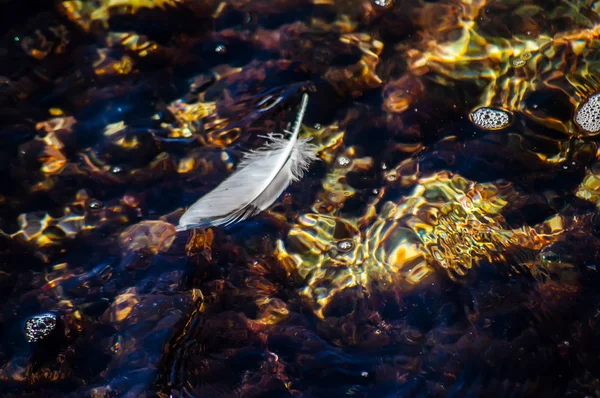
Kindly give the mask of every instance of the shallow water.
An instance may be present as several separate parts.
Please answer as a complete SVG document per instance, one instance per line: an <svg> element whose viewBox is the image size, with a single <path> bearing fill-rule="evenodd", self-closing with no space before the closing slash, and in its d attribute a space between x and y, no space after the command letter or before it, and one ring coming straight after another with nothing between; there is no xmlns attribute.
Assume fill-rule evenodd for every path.
<svg viewBox="0 0 600 398"><path fill-rule="evenodd" d="M600 396L600 295L597 265L600 260L600 164L598 158L600 67L600 2L571 0L529 1L322 0L220 1L165 0L29 1L0 1L2 33L0 60L0 382L4 397L335 397ZM301 136L313 138L319 160L265 212L233 226L174 231L184 210L230 175L245 152L263 146L265 133L284 131L294 119L303 93L310 98Z"/></svg>

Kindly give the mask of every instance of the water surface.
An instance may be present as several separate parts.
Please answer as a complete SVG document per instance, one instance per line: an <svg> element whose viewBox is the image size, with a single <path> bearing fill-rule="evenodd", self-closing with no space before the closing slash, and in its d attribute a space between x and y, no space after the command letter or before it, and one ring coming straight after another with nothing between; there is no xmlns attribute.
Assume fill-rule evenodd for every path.
<svg viewBox="0 0 600 398"><path fill-rule="evenodd" d="M340 397L600 396L599 328L600 168L597 159L600 122L599 5L593 1L341 0L212 1L174 0L23 1L1 1L0 102L0 382L6 397ZM183 211L233 172L244 152L264 146L264 135L289 128L304 92L310 99L301 135L318 146L318 158L302 181L292 184L268 211L236 225L174 232Z"/></svg>

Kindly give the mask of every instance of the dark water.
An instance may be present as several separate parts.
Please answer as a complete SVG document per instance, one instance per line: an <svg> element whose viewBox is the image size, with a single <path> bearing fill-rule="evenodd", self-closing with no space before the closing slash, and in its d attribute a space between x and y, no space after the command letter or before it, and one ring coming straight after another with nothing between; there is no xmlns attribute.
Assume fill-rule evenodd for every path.
<svg viewBox="0 0 600 398"><path fill-rule="evenodd" d="M288 397L503 397L600 396L600 275L600 169L597 160L600 107L600 26L599 5L593 1L341 0L202 1L182 0L14 1L0 0L0 390L5 397ZM291 185L265 213L231 226L174 232L183 211L232 173L243 153L263 145L265 133L282 131L293 121L303 93L310 97L302 134L318 146L318 159L302 180Z"/></svg>

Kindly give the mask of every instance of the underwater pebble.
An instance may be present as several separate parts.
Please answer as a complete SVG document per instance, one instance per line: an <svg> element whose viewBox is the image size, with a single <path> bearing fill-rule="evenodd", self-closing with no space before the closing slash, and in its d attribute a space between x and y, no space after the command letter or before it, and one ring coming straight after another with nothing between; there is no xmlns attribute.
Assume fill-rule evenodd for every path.
<svg viewBox="0 0 600 398"><path fill-rule="evenodd" d="M578 126L582 129L589 133L596 133L600 131L600 93L599 93L592 96L585 102L581 104L577 110L575 117L575 121Z"/></svg>
<svg viewBox="0 0 600 398"><path fill-rule="evenodd" d="M496 130L504 128L510 124L510 117L508 113L504 111L496 109L484 107L476 110L477 111L472 112L470 116L473 123L479 127L486 130Z"/></svg>
<svg viewBox="0 0 600 398"><path fill-rule="evenodd" d="M55 315L50 313L46 313L44 314L37 315L28 319L25 324L25 335L29 343L30 342L36 342L41 340L48 336L55 328L57 323L57 319Z"/></svg>

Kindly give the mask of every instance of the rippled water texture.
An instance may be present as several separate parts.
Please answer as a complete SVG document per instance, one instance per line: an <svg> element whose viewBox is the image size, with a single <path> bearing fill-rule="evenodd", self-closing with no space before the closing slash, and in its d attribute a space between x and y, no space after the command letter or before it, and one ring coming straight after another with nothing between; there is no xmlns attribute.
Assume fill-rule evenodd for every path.
<svg viewBox="0 0 600 398"><path fill-rule="evenodd" d="M502 1L484 0L109 0L75 1L0 0L0 388L3 397L459 397L600 397L600 151L600 2L589 0ZM319 155L304 179L291 185L270 209L254 218L231 226L176 232L175 227L184 210L232 173L244 152L263 146L265 134L289 128L304 92L311 96L300 137L311 137Z"/></svg>

